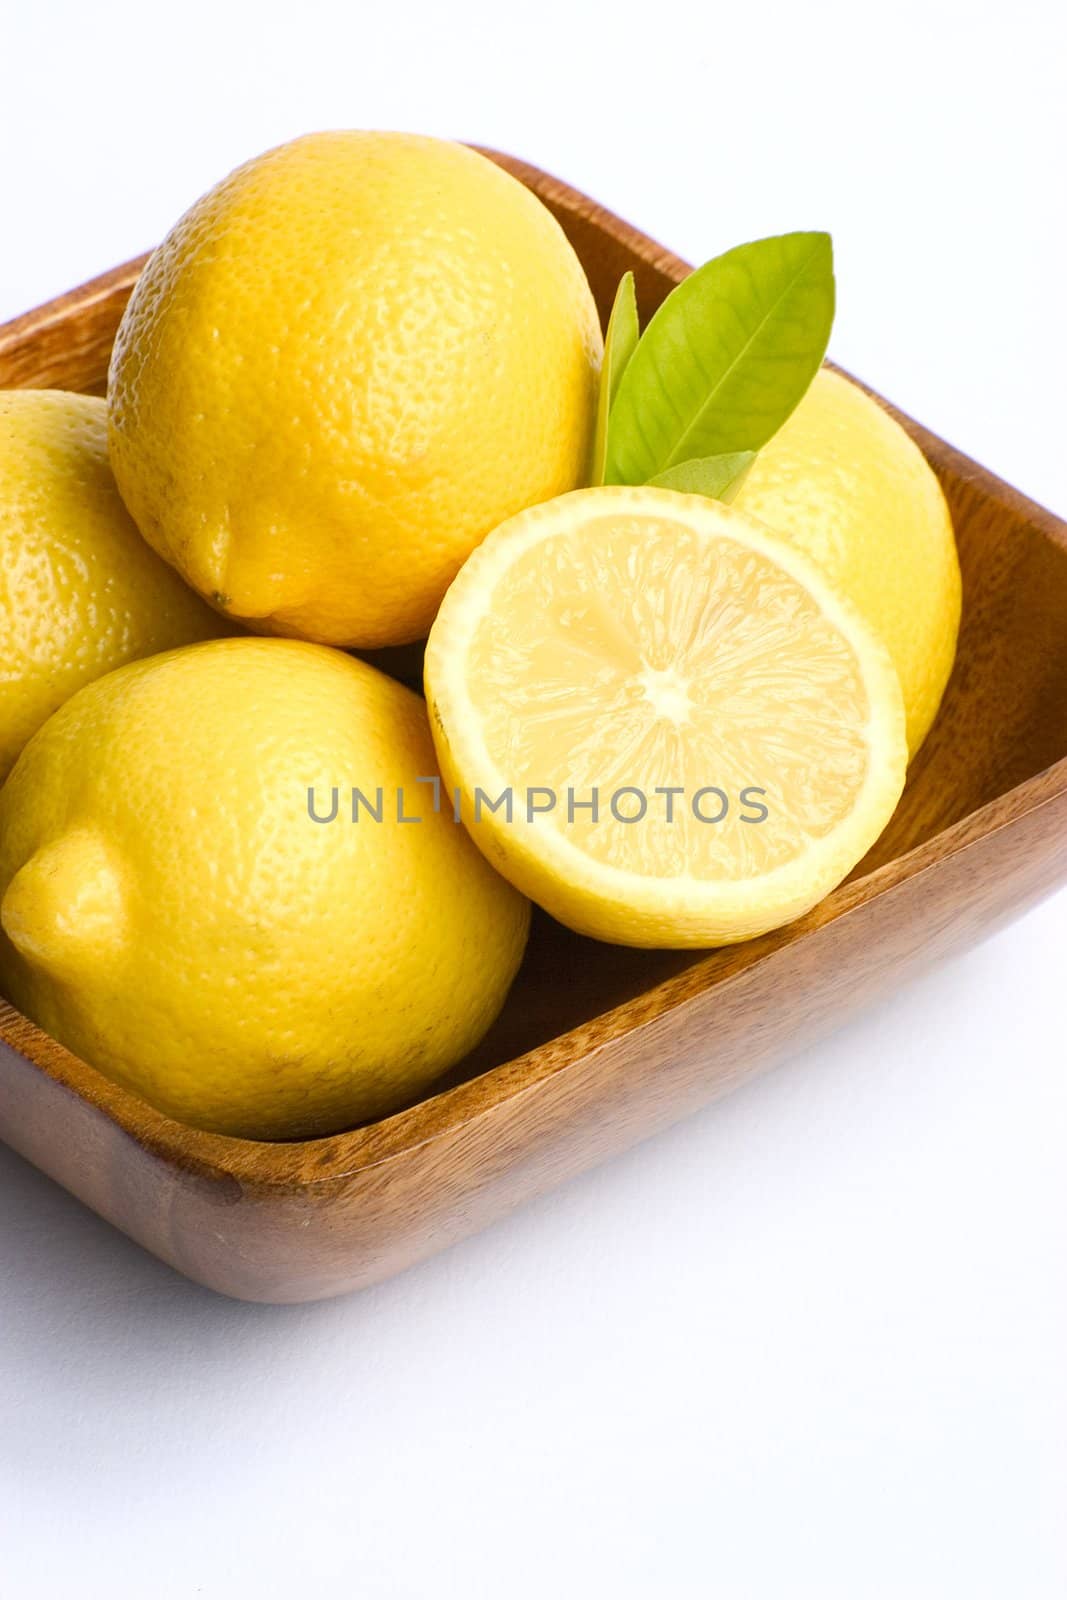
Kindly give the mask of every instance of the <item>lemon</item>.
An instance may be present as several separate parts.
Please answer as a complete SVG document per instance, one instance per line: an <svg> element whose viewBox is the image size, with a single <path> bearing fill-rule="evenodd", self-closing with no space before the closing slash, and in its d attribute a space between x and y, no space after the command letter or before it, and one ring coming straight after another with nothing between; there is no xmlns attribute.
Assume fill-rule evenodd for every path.
<svg viewBox="0 0 1067 1600"><path fill-rule="evenodd" d="M482 859L446 804L433 810L434 754L423 700L373 668L326 647L292 641L233 638L185 648L122 668L75 694L31 740L0 795L0 987L21 1010L83 1058L180 1120L220 1132L275 1139L323 1134L383 1114L421 1091L476 1043L498 1011L521 958L528 925L528 905ZM365 797L352 821L351 788Z"/></svg>
<svg viewBox="0 0 1067 1600"><path fill-rule="evenodd" d="M459 788L471 835L502 873L567 926L600 939L640 946L704 946L742 940L799 916L844 878L884 828L902 791L906 764L904 716L897 676L882 642L812 562L733 507L661 489L613 487L579 491L510 519L473 554L446 597L426 647L426 688L438 754L449 785Z"/></svg>
<svg viewBox="0 0 1067 1600"><path fill-rule="evenodd" d="M904 698L910 751L916 752L934 720L953 664L961 609L960 571L950 514L938 480L917 446L883 407L841 374L823 368L790 419L760 453L734 502L813 557L882 637L898 670Z"/></svg>
<svg viewBox="0 0 1067 1600"><path fill-rule="evenodd" d="M131 659L227 631L222 623L143 542L119 498L107 461L105 404L101 399L57 391L0 390L0 689L0 784L29 737L60 704L84 684Z"/></svg>
<svg viewBox="0 0 1067 1600"><path fill-rule="evenodd" d="M590 454L602 342L594 301L579 260L553 216L531 192L479 153L445 140L383 132L336 132L307 136L248 162L192 207L152 257L131 299L116 340L109 385L111 454L122 495L148 542L220 609L256 630L360 648L394 646L425 637L443 592L470 550L504 517L584 482Z"/></svg>

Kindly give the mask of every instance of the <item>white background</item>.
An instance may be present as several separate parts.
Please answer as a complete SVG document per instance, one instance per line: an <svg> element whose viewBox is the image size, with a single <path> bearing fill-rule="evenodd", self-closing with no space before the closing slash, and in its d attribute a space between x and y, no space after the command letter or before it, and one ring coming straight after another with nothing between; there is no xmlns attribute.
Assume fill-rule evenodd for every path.
<svg viewBox="0 0 1067 1600"><path fill-rule="evenodd" d="M314 1594L325 1584L352 1600L629 1600L795 1600L1061 1600L1067 1589L1067 1285L1067 1106L1062 1022L1067 899L1064 895L737 1097L400 1279L350 1300L292 1310L237 1306L183 1282L0 1148L0 1595L15 1600ZM831 227L839 261L836 358L1035 497L1065 512L1067 49L1058 4L766 0L692 6L470 3L86 5L5 0L2 27L0 316L11 315L154 243L198 193L251 153L314 126L389 126L469 138L523 154L596 196L690 259L789 227Z"/></svg>

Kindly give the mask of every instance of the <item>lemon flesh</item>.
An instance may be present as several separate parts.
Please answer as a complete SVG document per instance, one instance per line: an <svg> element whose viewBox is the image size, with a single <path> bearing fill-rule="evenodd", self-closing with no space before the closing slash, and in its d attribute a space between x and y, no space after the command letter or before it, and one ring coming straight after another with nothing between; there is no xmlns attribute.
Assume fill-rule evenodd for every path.
<svg viewBox="0 0 1067 1600"><path fill-rule="evenodd" d="M789 921L810 908L847 874L883 830L902 792L907 756L900 686L885 648L852 606L838 596L815 566L739 511L705 500L652 488L604 488L576 492L509 520L474 553L446 597L426 648L426 687L438 757L451 784L460 789L472 837L503 874L567 926L605 940L643 946L706 946L744 939ZM498 801L506 788L513 794L512 821ZM677 790L669 818L666 790Z"/></svg>
<svg viewBox="0 0 1067 1600"><path fill-rule="evenodd" d="M950 513L938 480L916 444L879 403L839 373L823 368L790 419L758 455L734 502L815 560L837 588L850 599L887 645L901 680L911 754L920 747L938 710L954 662L961 607L961 577Z"/></svg>
<svg viewBox="0 0 1067 1600"><path fill-rule="evenodd" d="M290 641L233 638L172 652L122 668L79 692L34 736L0 794L0 988L22 1011L77 1054L179 1120L218 1132L277 1140L330 1133L388 1112L418 1095L477 1042L499 1010L523 953L530 911L526 902L488 866L446 808L434 812L425 779L436 771L424 703L375 669L328 648ZM363 808L352 822L351 787L379 804L380 822ZM397 793L407 814L419 823L398 822Z"/></svg>
<svg viewBox="0 0 1067 1600"><path fill-rule="evenodd" d="M591 449L602 342L595 304L580 262L553 215L525 186L478 153L448 141L394 132L331 132L304 137L248 162L195 204L152 255L118 331L109 378L110 450L121 493L146 539L212 604L256 630L360 648L387 647L424 638L446 587L471 549L507 515L583 483Z"/></svg>
<svg viewBox="0 0 1067 1600"><path fill-rule="evenodd" d="M120 500L107 460L105 403L100 399L61 391L13 390L0 392L0 676L0 784L28 739L53 711L83 685L129 660L230 631L144 543Z"/></svg>

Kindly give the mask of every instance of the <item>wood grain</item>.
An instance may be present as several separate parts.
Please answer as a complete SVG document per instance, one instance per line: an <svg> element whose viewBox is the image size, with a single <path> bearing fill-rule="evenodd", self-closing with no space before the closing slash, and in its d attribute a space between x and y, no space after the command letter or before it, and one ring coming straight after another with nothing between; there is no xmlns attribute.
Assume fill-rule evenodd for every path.
<svg viewBox="0 0 1067 1600"><path fill-rule="evenodd" d="M704 955L625 951L579 939L539 916L523 971L497 1027L440 1093L380 1123L323 1140L269 1145L212 1136L175 1123L79 1061L0 1001L0 1136L114 1224L189 1276L225 1293L255 1300L298 1301L336 1294L380 1279L492 1221L529 1198L662 1128L805 1045L914 972L974 941L1067 879L1067 526L904 417L900 418L934 463L954 511L964 576L964 618L959 659L939 720L917 760L891 828L850 880L799 923L745 945ZM0 329L0 385L103 389L114 330L142 263L136 261ZM493 156L541 195L576 245L605 316L621 272L633 269L645 317L688 269L676 257L567 186L510 157Z"/></svg>

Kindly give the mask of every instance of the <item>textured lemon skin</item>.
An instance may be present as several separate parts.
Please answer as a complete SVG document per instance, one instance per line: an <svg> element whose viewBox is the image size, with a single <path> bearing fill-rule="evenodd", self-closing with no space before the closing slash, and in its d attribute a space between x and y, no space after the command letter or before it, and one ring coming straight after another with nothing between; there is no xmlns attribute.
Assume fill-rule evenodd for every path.
<svg viewBox="0 0 1067 1600"><path fill-rule="evenodd" d="M950 514L937 478L917 446L883 407L841 374L823 368L790 419L759 454L734 503L811 556L883 638L902 682L910 754L918 750L937 713L954 661L961 606L960 570Z"/></svg>
<svg viewBox="0 0 1067 1600"><path fill-rule="evenodd" d="M107 460L105 403L100 399L58 391L10 390L0 394L0 784L28 739L56 708L87 682L130 660L230 631L145 544L121 502Z"/></svg>
<svg viewBox="0 0 1067 1600"><path fill-rule="evenodd" d="M366 649L424 638L446 587L471 549L508 514L579 485L588 469L602 341L596 310L581 264L552 215L530 192L484 157L460 145L421 136L366 132L309 135L248 162L193 206L151 258L129 304L115 344L109 385L111 458L123 497L147 540L214 604L257 630Z"/></svg>
<svg viewBox="0 0 1067 1600"><path fill-rule="evenodd" d="M571 930L609 943L646 948L706 948L748 940L805 914L844 879L887 825L903 791L907 761L904 711L898 677L887 648L855 608L804 553L790 548L752 517L714 501L649 486L609 486L576 491L552 503L528 509L497 529L474 553L450 589L432 628L425 654L425 690L438 761L449 789L462 793L462 809L478 847L511 883ZM469 689L468 650L480 622L492 608L495 587L514 561L555 535L569 530L580 541L584 521L605 516L670 516L712 538L724 534L775 561L808 590L851 645L859 660L869 705L870 762L866 781L851 815L805 857L765 875L723 884L700 884L690 879L649 877L601 866L554 832L509 824L502 813L476 807L477 792L495 797L513 778L491 759Z"/></svg>
<svg viewBox="0 0 1067 1600"><path fill-rule="evenodd" d="M437 771L422 699L374 669L329 648L293 641L234 638L191 647L128 666L80 691L30 742L0 796L0 985L18 1007L75 1052L179 1120L220 1132L273 1140L325 1134L383 1114L415 1096L472 1047L496 1015L522 957L529 907L483 860L446 807L434 814L431 789L414 781ZM384 787L384 821L352 823L347 793L354 783L370 797ZM342 789L337 821L311 821L306 790L314 785L318 815L329 815L332 785ZM420 823L398 825L393 791L400 786Z"/></svg>

